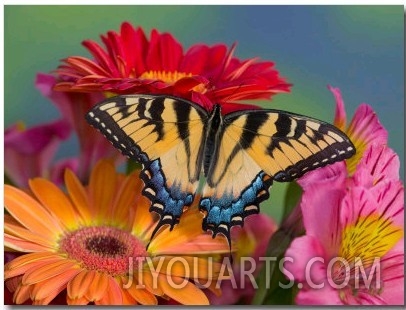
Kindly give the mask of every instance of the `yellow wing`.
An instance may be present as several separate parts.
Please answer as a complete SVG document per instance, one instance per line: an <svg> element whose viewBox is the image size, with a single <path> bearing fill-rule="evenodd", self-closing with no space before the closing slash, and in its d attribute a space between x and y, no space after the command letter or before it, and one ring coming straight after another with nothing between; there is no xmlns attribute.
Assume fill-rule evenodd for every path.
<svg viewBox="0 0 406 310"><path fill-rule="evenodd" d="M206 214L203 224L205 229L211 229L214 235L222 232L228 239L231 226L241 224L247 215L259 212L259 203L269 197L268 189L273 180L280 181L290 181L301 176L306 172L349 157L354 154L355 148L347 136L335 127L327 123L296 114L274 110L253 110L236 112L226 115L224 121L217 149L213 155L211 164L206 176L206 181L200 203L200 207Z"/></svg>
<svg viewBox="0 0 406 310"><path fill-rule="evenodd" d="M141 175L145 185L142 193L151 200L151 211L157 212L161 217L157 230L164 224L169 224L172 228L177 223L184 209L192 203L197 189L200 174L204 144L204 134L207 121L207 112L192 102L167 96L130 95L110 98L94 107L86 116L88 122L103 133L109 141L125 155L143 164Z"/></svg>

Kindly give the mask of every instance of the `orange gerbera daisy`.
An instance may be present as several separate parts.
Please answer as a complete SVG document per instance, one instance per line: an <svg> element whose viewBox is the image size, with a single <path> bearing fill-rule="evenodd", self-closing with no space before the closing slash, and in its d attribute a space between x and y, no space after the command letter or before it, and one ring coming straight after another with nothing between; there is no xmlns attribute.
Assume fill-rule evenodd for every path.
<svg viewBox="0 0 406 310"><path fill-rule="evenodd" d="M200 223L202 219L200 213L192 209L187 212L178 226L170 233L165 229L160 231L145 250L156 223L149 211L149 201L141 195L141 183L137 171L127 176L117 173L109 161L101 161L95 167L91 174L88 187L84 187L70 169L65 171L66 194L51 182L41 178L30 180L29 185L33 195L8 185L5 186L5 205L8 212L5 217L5 245L7 250L30 253L19 256L5 265L5 276L7 288L14 293L13 300L17 305L31 299L34 304L48 304L59 294L66 291L66 300L68 304L152 304L158 304L157 296L174 300L183 304L208 304L208 299L201 289L197 287L196 281L215 291L214 279L219 275L221 265L210 258L209 254L229 252L225 240L212 239L210 235L201 233Z"/></svg>

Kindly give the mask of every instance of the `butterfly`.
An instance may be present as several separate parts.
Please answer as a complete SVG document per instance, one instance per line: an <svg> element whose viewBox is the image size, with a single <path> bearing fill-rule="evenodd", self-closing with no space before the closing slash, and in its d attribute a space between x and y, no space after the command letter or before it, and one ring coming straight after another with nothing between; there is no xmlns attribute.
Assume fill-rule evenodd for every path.
<svg viewBox="0 0 406 310"><path fill-rule="evenodd" d="M181 215L193 203L203 171L204 179L199 206L204 215L202 226L204 230L212 231L213 238L220 233L224 235L230 244L230 228L235 225L242 225L246 216L259 213L259 204L269 197L269 189L273 181L288 182L300 177L309 171L351 157L355 152L355 147L346 135L337 128L325 122L297 114L278 110L264 109L236 111L222 116L220 104L216 104L210 113L196 103L180 98L163 95L122 95L105 100L94 107L86 116L87 121L104 135L117 148L125 155L140 162L143 166L140 176L144 183L143 194L151 200L150 210L159 214L160 218L151 238L164 225L169 225L171 230L180 220Z"/></svg>

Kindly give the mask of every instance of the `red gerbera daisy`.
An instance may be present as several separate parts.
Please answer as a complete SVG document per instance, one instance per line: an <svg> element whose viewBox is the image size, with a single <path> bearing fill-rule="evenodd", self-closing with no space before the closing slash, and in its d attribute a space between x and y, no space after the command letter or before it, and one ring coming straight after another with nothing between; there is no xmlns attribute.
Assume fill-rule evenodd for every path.
<svg viewBox="0 0 406 310"><path fill-rule="evenodd" d="M142 28L135 29L129 22L123 22L120 33L111 31L101 36L105 49L92 40L87 40L82 43L93 56L93 60L79 56L73 56L66 58L56 71L60 79L55 89L63 91L96 92L108 92L116 94L123 94L146 93L174 95L195 101L211 109L211 102L221 103L249 99L268 99L274 94L281 92L288 92L290 87L274 68L274 64L270 62L259 62L256 58L243 60L233 57L235 46L229 49L223 44L218 44L211 47L203 44L192 45L184 54L182 45L169 33L160 33L153 28L149 41Z"/></svg>

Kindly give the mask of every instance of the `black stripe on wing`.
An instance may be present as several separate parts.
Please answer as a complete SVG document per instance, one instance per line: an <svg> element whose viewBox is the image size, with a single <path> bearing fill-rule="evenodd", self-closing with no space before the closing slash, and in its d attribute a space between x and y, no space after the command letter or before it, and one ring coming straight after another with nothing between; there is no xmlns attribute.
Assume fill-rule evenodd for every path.
<svg viewBox="0 0 406 310"><path fill-rule="evenodd" d="M118 96L104 101L95 106L92 110L88 112L85 116L86 121L93 127L102 133L112 144L116 148L120 150L122 154L141 163L145 163L148 162L148 157L133 141L114 120L110 114L101 108L111 104L111 108L120 107L120 113L122 113L124 118L128 117L129 106L126 105L126 97ZM138 104L139 113L143 113L143 108L145 111L145 105L141 100L139 106Z"/></svg>
<svg viewBox="0 0 406 310"><path fill-rule="evenodd" d="M284 161L288 160L292 163L272 174L273 179L280 182L289 182L302 176L309 171L349 158L355 154L355 147L346 134L334 126L325 122L298 114L277 110L251 110L249 111L240 111L231 113L225 116L224 120L225 126L229 126L234 125L235 120L241 117L245 117L244 125L241 126L243 132L240 139L239 144L243 149L247 149L251 148L256 138L261 135L269 137L270 141L263 151L267 154L276 162L282 162L275 151L277 150L285 156ZM261 162L263 169L267 171L266 162ZM295 153L290 156L289 152L285 152L284 147ZM270 118L277 116L276 120L270 123ZM268 130L265 125L271 125ZM261 133L257 132L260 128Z"/></svg>

